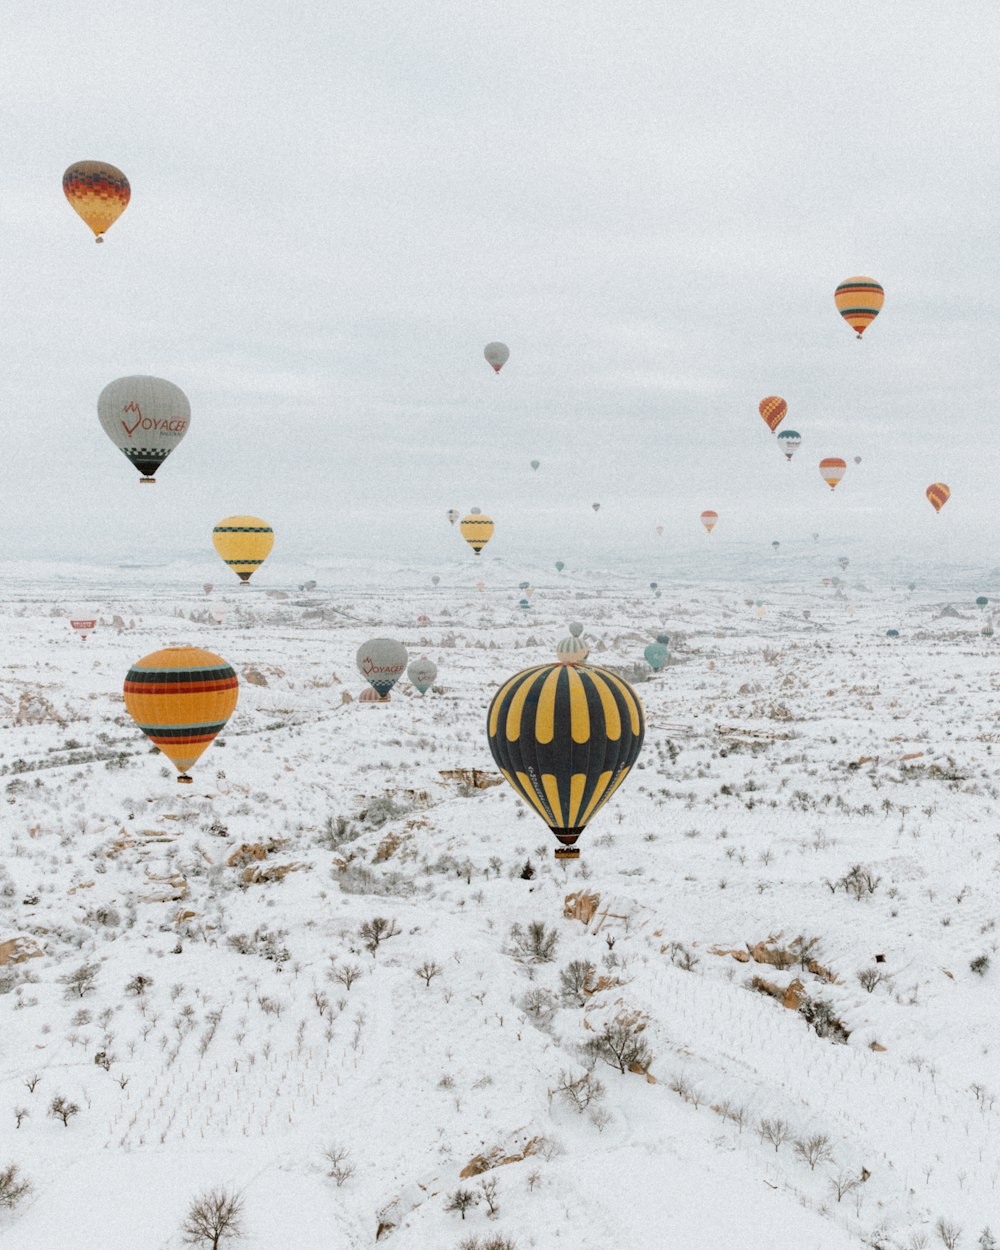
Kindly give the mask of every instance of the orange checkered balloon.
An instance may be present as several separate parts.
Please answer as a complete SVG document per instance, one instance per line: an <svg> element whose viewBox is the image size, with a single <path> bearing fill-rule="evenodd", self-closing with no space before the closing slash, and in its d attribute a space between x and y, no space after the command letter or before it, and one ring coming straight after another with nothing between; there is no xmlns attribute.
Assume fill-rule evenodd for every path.
<svg viewBox="0 0 1000 1250"><path fill-rule="evenodd" d="M130 185L124 173L113 165L95 161L82 161L71 165L63 174L63 191L72 208L92 230L98 243L103 242L103 235L125 210L131 195Z"/></svg>
<svg viewBox="0 0 1000 1250"><path fill-rule="evenodd" d="M758 406L761 416L773 433L786 416L788 408L786 401L779 396L768 396L761 400Z"/></svg>

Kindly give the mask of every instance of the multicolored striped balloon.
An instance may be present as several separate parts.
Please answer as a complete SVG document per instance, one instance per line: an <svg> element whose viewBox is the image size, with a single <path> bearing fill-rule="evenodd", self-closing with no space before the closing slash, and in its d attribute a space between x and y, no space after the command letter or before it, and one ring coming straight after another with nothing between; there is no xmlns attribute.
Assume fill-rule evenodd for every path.
<svg viewBox="0 0 1000 1250"><path fill-rule="evenodd" d="M75 162L63 174L63 192L74 210L95 234L97 243L103 243L103 235L124 211L130 200L130 185L124 173L113 165L96 161Z"/></svg>
<svg viewBox="0 0 1000 1250"><path fill-rule="evenodd" d="M575 845L581 832L622 783L638 757L645 731L644 713L638 696L626 681L605 669L558 663L530 668L511 677L496 693L488 710L487 733L491 752L504 777L524 801L547 823L560 843L556 858L578 858L579 852Z"/></svg>
<svg viewBox="0 0 1000 1250"><path fill-rule="evenodd" d="M139 728L171 761L180 773L177 781L191 783L188 771L224 727L237 705L239 683L234 669L218 655L196 647L176 646L157 651L132 664L124 683L124 699L127 710Z"/></svg>
<svg viewBox="0 0 1000 1250"><path fill-rule="evenodd" d="M794 452L800 448L802 440L801 436L797 431L791 430L786 430L781 432L777 436L777 440L782 451L785 455L786 459L790 461Z"/></svg>
<svg viewBox="0 0 1000 1250"><path fill-rule="evenodd" d="M700 518L701 522L710 535L718 521L718 513L712 510L706 510L701 513Z"/></svg>
<svg viewBox="0 0 1000 1250"><path fill-rule="evenodd" d="M925 493L927 498L938 514L950 497L951 492L949 487L943 483L934 483L927 488Z"/></svg>
<svg viewBox="0 0 1000 1250"><path fill-rule="evenodd" d="M779 396L768 396L761 400L758 406L759 413L772 432L776 430L787 414L787 402Z"/></svg>
<svg viewBox="0 0 1000 1250"><path fill-rule="evenodd" d="M559 663L580 665L585 662L589 654L589 646L577 635L571 635L558 642L556 649L556 658Z"/></svg>
<svg viewBox="0 0 1000 1250"><path fill-rule="evenodd" d="M837 287L835 294L835 303L840 314L857 333L857 338L861 339L864 332L881 310L884 303L884 291L882 286L872 278L865 276L856 276L846 280Z"/></svg>
<svg viewBox="0 0 1000 1250"><path fill-rule="evenodd" d="M221 559L246 583L263 563L274 547L274 535L271 526L260 517L238 515L224 518L214 527L212 537L213 544Z"/></svg>
<svg viewBox="0 0 1000 1250"><path fill-rule="evenodd" d="M829 457L820 461L819 468L820 474L833 491L843 477L847 469L846 461L841 458Z"/></svg>
<svg viewBox="0 0 1000 1250"><path fill-rule="evenodd" d="M484 546L488 543L494 532L495 527L492 518L483 514L479 508L473 508L468 515L462 518L460 525L460 531L463 538L478 556Z"/></svg>

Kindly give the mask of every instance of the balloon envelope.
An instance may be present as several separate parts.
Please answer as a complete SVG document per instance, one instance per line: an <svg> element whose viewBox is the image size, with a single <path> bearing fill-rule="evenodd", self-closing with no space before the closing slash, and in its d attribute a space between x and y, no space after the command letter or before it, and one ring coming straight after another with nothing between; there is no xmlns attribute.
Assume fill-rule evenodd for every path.
<svg viewBox="0 0 1000 1250"><path fill-rule="evenodd" d="M820 474L830 487L834 490L846 472L846 463L842 458L831 457L821 460L819 467Z"/></svg>
<svg viewBox="0 0 1000 1250"><path fill-rule="evenodd" d="M837 287L835 294L836 307L842 316L856 332L859 340L884 305L884 291L881 285L871 277L857 276L846 280Z"/></svg>
<svg viewBox="0 0 1000 1250"><path fill-rule="evenodd" d="M540 466L540 461L536 460L531 460L530 464L533 470L537 470Z"/></svg>
<svg viewBox="0 0 1000 1250"><path fill-rule="evenodd" d="M247 582L266 559L275 544L272 527L261 518L247 515L236 515L224 518L214 526L212 537L213 544L219 556L238 576L243 582Z"/></svg>
<svg viewBox="0 0 1000 1250"><path fill-rule="evenodd" d="M706 510L701 513L700 518L701 522L709 534L711 533L718 521L718 513L711 510Z"/></svg>
<svg viewBox="0 0 1000 1250"><path fill-rule="evenodd" d="M503 342L492 342L487 344L484 350L484 357L494 370L498 374L503 366L509 358L510 353L508 348Z"/></svg>
<svg viewBox="0 0 1000 1250"><path fill-rule="evenodd" d="M357 667L380 697L387 695L407 666L408 654L404 645L396 640L388 638L373 638L362 644L356 655Z"/></svg>
<svg viewBox="0 0 1000 1250"><path fill-rule="evenodd" d="M96 626L96 619L84 619L71 619L70 622L71 627L84 642L90 634Z"/></svg>
<svg viewBox="0 0 1000 1250"><path fill-rule="evenodd" d="M778 433L777 438L778 443L787 460L791 460L793 454L801 445L801 436L796 430L786 430Z"/></svg>
<svg viewBox="0 0 1000 1250"><path fill-rule="evenodd" d="M949 487L943 483L934 483L928 487L925 493L927 498L934 508L938 514L950 497L951 492Z"/></svg>
<svg viewBox="0 0 1000 1250"><path fill-rule="evenodd" d="M171 761L180 774L179 781L190 781L187 772L224 727L237 704L239 683L234 669L218 655L196 647L178 646L155 651L132 665L124 682L124 698L127 710L139 728Z"/></svg>
<svg viewBox="0 0 1000 1250"><path fill-rule="evenodd" d="M623 679L603 669L560 663L529 668L511 677L495 694L487 715L487 733L491 753L502 774L523 800L549 825L561 845L556 857L576 858L579 852L574 846L581 832L624 780L641 750L645 727L643 708L633 688Z"/></svg>
<svg viewBox="0 0 1000 1250"><path fill-rule="evenodd" d="M105 433L142 475L142 482L153 482L155 472L186 435L190 423L191 411L187 397L176 385L164 379L142 375L120 377L104 387L98 399L98 416Z"/></svg>
<svg viewBox="0 0 1000 1250"><path fill-rule="evenodd" d="M644 655L646 660L655 673L659 671L667 661L668 655L668 649L664 644L657 642L648 644L645 648Z"/></svg>
<svg viewBox="0 0 1000 1250"><path fill-rule="evenodd" d="M112 164L96 161L81 161L69 166L63 175L63 188L65 196L74 210L95 234L97 242L102 242L102 236L124 211L130 200L130 185L124 173Z"/></svg>
<svg viewBox="0 0 1000 1250"><path fill-rule="evenodd" d="M429 659L422 657L409 664L407 671L408 678L421 695L432 685L437 675L437 666Z"/></svg>
<svg viewBox="0 0 1000 1250"><path fill-rule="evenodd" d="M493 534L495 526L493 521L489 516L483 515L479 509L472 509L470 513L462 518L460 526L461 535L477 556L489 541Z"/></svg>
<svg viewBox="0 0 1000 1250"><path fill-rule="evenodd" d="M577 635L571 635L558 642L556 649L556 656L557 662L567 664L581 664L585 662L589 654L589 646Z"/></svg>
<svg viewBox="0 0 1000 1250"><path fill-rule="evenodd" d="M784 419L787 413L787 403L781 396L768 396L761 400L758 406L759 413L772 432L776 430L778 426Z"/></svg>
<svg viewBox="0 0 1000 1250"><path fill-rule="evenodd" d="M449 521L452 526L459 520L461 514L459 510L455 509L449 509L446 514Z"/></svg>
<svg viewBox="0 0 1000 1250"><path fill-rule="evenodd" d="M565 565L563 561L557 560L555 563L555 567L558 572L560 572L564 569Z"/></svg>

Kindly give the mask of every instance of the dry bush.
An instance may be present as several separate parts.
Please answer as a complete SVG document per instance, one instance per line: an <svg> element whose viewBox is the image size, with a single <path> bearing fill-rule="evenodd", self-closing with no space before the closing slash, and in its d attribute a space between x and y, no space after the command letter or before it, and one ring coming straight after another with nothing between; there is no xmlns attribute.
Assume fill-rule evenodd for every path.
<svg viewBox="0 0 1000 1250"><path fill-rule="evenodd" d="M213 1250L217 1250L223 1240L241 1236L243 1232L242 1218L243 1206L243 1196L225 1189L212 1189L194 1199L189 1208L182 1227L183 1240L186 1244L206 1246Z"/></svg>
<svg viewBox="0 0 1000 1250"><path fill-rule="evenodd" d="M16 1163L12 1163L0 1169L0 1209L13 1210L23 1198L27 1196L32 1190L32 1183L21 1175L19 1167Z"/></svg>
<svg viewBox="0 0 1000 1250"><path fill-rule="evenodd" d="M592 1062L601 1061L623 1073L631 1071L646 1072L653 1060L653 1055L642 1035L648 1021L639 1011L631 1012L623 1010L610 1021L605 1023L601 1032L585 1044L584 1053Z"/></svg>

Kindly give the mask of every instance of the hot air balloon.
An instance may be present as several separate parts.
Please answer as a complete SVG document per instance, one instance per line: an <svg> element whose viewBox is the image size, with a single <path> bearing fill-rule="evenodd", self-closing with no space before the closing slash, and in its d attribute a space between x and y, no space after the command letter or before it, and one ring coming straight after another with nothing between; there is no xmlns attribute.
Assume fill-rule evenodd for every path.
<svg viewBox="0 0 1000 1250"><path fill-rule="evenodd" d="M581 832L624 780L639 754L645 730L643 708L633 688L621 678L601 668L582 667L568 662L532 667L513 676L498 689L488 711L487 728L490 751L503 776L525 802L547 823L560 843L556 858L578 858L579 851L575 844Z"/></svg>
<svg viewBox="0 0 1000 1250"><path fill-rule="evenodd" d="M455 509L449 509L446 514L449 521L452 526L459 520L461 514L459 510Z"/></svg>
<svg viewBox="0 0 1000 1250"><path fill-rule="evenodd" d="M555 567L558 572L562 572L565 566L564 562L558 559L555 563Z"/></svg>
<svg viewBox="0 0 1000 1250"><path fill-rule="evenodd" d="M63 191L71 206L93 232L97 243L103 243L103 235L124 211L130 200L130 185L124 173L113 165L95 161L83 161L72 164L63 174Z"/></svg>
<svg viewBox="0 0 1000 1250"><path fill-rule="evenodd" d="M432 583L435 587L440 583L440 575L432 575L431 579Z"/></svg>
<svg viewBox="0 0 1000 1250"><path fill-rule="evenodd" d="M925 493L927 498L938 514L950 497L951 492L949 487L943 483L934 483L927 488Z"/></svg>
<svg viewBox="0 0 1000 1250"><path fill-rule="evenodd" d="M569 664L584 664L589 654L589 645L582 641L580 635L571 632L569 636L561 640L556 646L556 658L558 662Z"/></svg>
<svg viewBox="0 0 1000 1250"><path fill-rule="evenodd" d="M570 635L574 637L580 637L583 632L583 625L579 623L573 622L568 627Z"/></svg>
<svg viewBox="0 0 1000 1250"><path fill-rule="evenodd" d="M812 535L814 541L818 541L819 535L818 533L814 532Z"/></svg>
<svg viewBox="0 0 1000 1250"><path fill-rule="evenodd" d="M367 706L387 704L391 701L391 696L388 694L380 696L375 688L369 687L363 690L359 697L359 703Z"/></svg>
<svg viewBox="0 0 1000 1250"><path fill-rule="evenodd" d="M206 595L210 594L214 588L214 583L203 583L203 590Z"/></svg>
<svg viewBox="0 0 1000 1250"><path fill-rule="evenodd" d="M421 657L410 664L407 670L409 680L422 696L427 690L433 683L437 675L437 666L429 659Z"/></svg>
<svg viewBox="0 0 1000 1250"><path fill-rule="evenodd" d="M994 631L991 625L987 624L981 631L983 637L989 638L993 636Z"/></svg>
<svg viewBox="0 0 1000 1250"><path fill-rule="evenodd" d="M654 581L649 583L650 589L654 591L659 587L657 582Z"/></svg>
<svg viewBox="0 0 1000 1250"><path fill-rule="evenodd" d="M860 276L847 279L838 286L835 293L836 306L841 315L857 333L857 338L861 339L864 332L878 314L884 304L884 292L882 286L870 277Z"/></svg>
<svg viewBox="0 0 1000 1250"><path fill-rule="evenodd" d="M853 458L855 464L857 465L862 462L862 457L856 454Z"/></svg>
<svg viewBox="0 0 1000 1250"><path fill-rule="evenodd" d="M784 419L787 413L787 403L781 396L768 396L760 401L758 408L760 415L773 433Z"/></svg>
<svg viewBox="0 0 1000 1250"><path fill-rule="evenodd" d="M797 431L791 430L786 430L778 433L777 440L780 448L789 462L794 453L801 445L801 436Z"/></svg>
<svg viewBox="0 0 1000 1250"><path fill-rule="evenodd" d="M373 638L362 644L356 655L357 667L380 697L387 695L407 666L408 654L404 645L394 639L384 638Z"/></svg>
<svg viewBox="0 0 1000 1250"><path fill-rule="evenodd" d="M212 537L213 544L219 556L238 576L245 584L266 559L273 547L274 537L272 527L260 517L237 515L224 518L214 527Z"/></svg>
<svg viewBox="0 0 1000 1250"><path fill-rule="evenodd" d="M124 697L126 708L139 728L171 761L179 772L178 782L192 782L187 772L224 727L237 704L239 683L235 671L226 661L214 653L192 646L174 646L157 651L136 662L130 669L124 682Z"/></svg>
<svg viewBox="0 0 1000 1250"><path fill-rule="evenodd" d="M842 458L830 457L820 461L819 468L822 477L833 491L846 472L846 463Z"/></svg>
<svg viewBox="0 0 1000 1250"><path fill-rule="evenodd" d="M522 597L519 601L519 609L526 610L530 609L530 601L526 598Z"/></svg>
<svg viewBox="0 0 1000 1250"><path fill-rule="evenodd" d="M540 466L540 461L536 459L530 461L530 465L532 469L536 471Z"/></svg>
<svg viewBox="0 0 1000 1250"><path fill-rule="evenodd" d="M983 596L979 596L976 600L976 605L981 609L985 609L988 605L989 601L987 597Z"/></svg>
<svg viewBox="0 0 1000 1250"><path fill-rule="evenodd" d="M105 386L98 399L98 415L105 433L141 474L142 483L153 483L155 472L184 437L189 427L191 414L189 402L179 387L164 379L140 375L119 378Z"/></svg>
<svg viewBox="0 0 1000 1250"><path fill-rule="evenodd" d="M805 609L802 614L805 620L809 620L811 617L811 610Z"/></svg>
<svg viewBox="0 0 1000 1250"><path fill-rule="evenodd" d="M658 535L662 536L665 528L661 525L656 526L656 531Z"/></svg>
<svg viewBox="0 0 1000 1250"><path fill-rule="evenodd" d="M94 629L96 625L96 619L71 619L70 622L71 627L84 642L87 638Z"/></svg>
<svg viewBox="0 0 1000 1250"><path fill-rule="evenodd" d="M849 565L850 562L849 557L842 556L837 559L837 562L842 571L846 571L846 569Z"/></svg>
<svg viewBox="0 0 1000 1250"><path fill-rule="evenodd" d="M523 590L527 590L530 584L528 581L521 581L518 588L523 591Z"/></svg>
<svg viewBox="0 0 1000 1250"><path fill-rule="evenodd" d="M492 342L487 344L484 350L484 357L491 366L498 375L500 371L509 358L510 353L508 348L504 343L498 342Z"/></svg>
<svg viewBox="0 0 1000 1250"><path fill-rule="evenodd" d="M890 638L895 638L899 637L899 630L891 628L886 631L886 636Z"/></svg>
<svg viewBox="0 0 1000 1250"><path fill-rule="evenodd" d="M484 546L488 543L494 532L494 523L491 518L481 513L480 508L473 508L468 515L462 518L460 529L461 535L478 556Z"/></svg>
<svg viewBox="0 0 1000 1250"><path fill-rule="evenodd" d="M601 505L596 502L592 504L592 508L595 513L599 512Z"/></svg>
<svg viewBox="0 0 1000 1250"><path fill-rule="evenodd" d="M485 589L485 582L479 580L476 584L476 590L479 592L483 592Z"/></svg>
<svg viewBox="0 0 1000 1250"><path fill-rule="evenodd" d="M778 540L774 540L771 545L773 550L777 551L780 547L780 543Z"/></svg>
<svg viewBox="0 0 1000 1250"><path fill-rule="evenodd" d="M668 648L663 644L658 642L654 642L647 645L644 650L644 656L647 662L654 672L658 672L663 667L667 660L668 656Z"/></svg>
<svg viewBox="0 0 1000 1250"><path fill-rule="evenodd" d="M718 513L711 510L706 510L701 513L700 519L707 532L711 534L718 520Z"/></svg>

